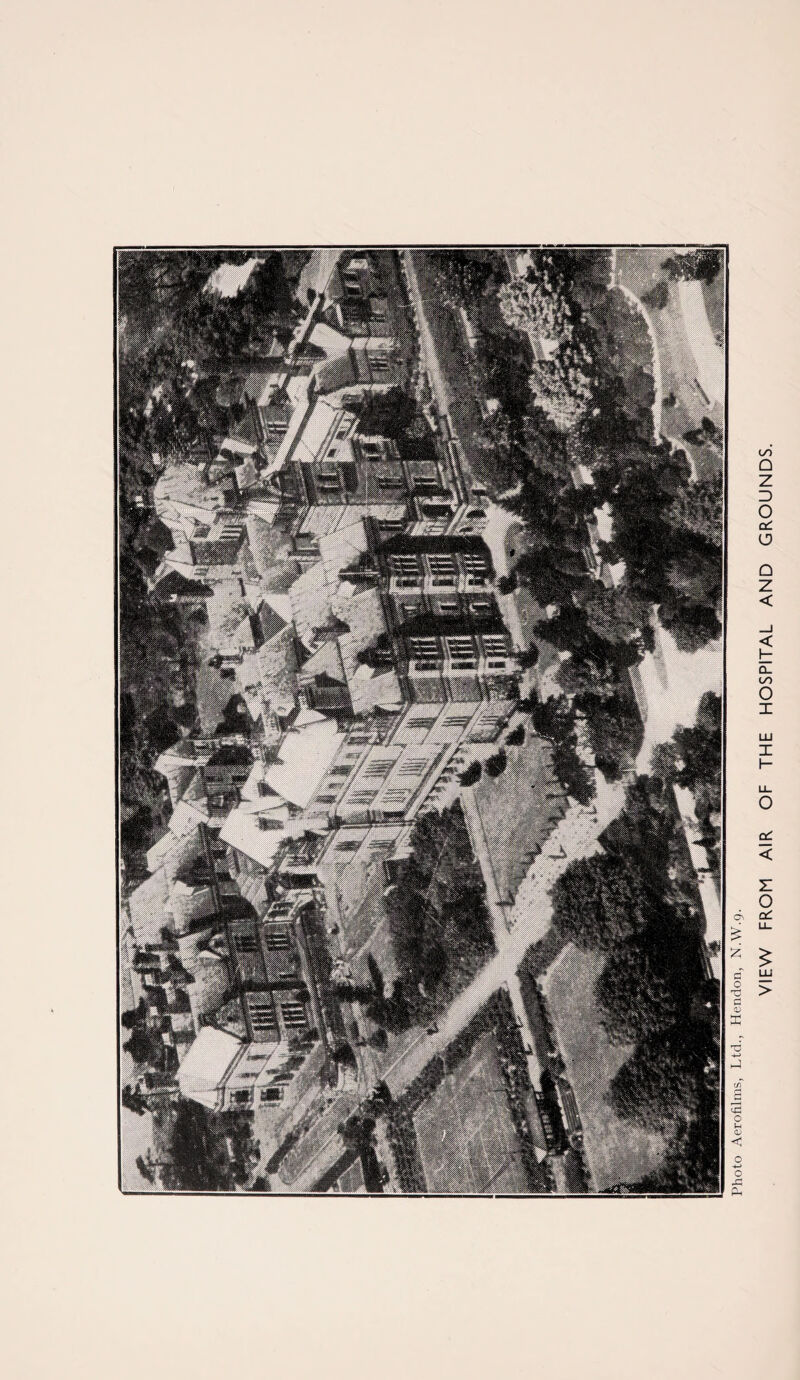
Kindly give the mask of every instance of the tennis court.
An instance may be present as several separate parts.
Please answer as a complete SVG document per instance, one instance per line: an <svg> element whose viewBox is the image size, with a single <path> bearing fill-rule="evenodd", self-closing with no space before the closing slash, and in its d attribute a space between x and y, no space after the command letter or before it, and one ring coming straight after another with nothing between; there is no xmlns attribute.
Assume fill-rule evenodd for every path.
<svg viewBox="0 0 800 1380"><path fill-rule="evenodd" d="M519 1145L509 1111L494 1038L488 1033L479 1040L470 1054L439 1086L414 1116L414 1126L428 1191L446 1193L526 1193L530 1191L521 1159Z"/></svg>

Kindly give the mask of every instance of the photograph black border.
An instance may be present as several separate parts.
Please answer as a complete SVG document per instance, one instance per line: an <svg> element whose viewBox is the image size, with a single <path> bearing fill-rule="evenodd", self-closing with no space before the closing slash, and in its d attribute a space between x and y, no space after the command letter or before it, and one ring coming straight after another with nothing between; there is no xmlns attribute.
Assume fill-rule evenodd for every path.
<svg viewBox="0 0 800 1380"><path fill-rule="evenodd" d="M666 1200L672 1202L720 1200L725 1197L726 1052L727 895L726 876L727 850L727 707L729 484L730 384L730 242L689 240L681 242L514 242L410 243L396 244L359 242L280 245L130 244L112 246L113 455L114 609L114 777L116 937L116 1065L117 1189L125 1197L237 1199L259 1198L381 1200L400 1202L411 1199L483 1202L498 1200L527 1202ZM358 249L398 252L402 250L537 249L691 249L700 247L718 249L724 253L725 297L725 377L723 466L722 605L722 718L720 890L722 934L720 997L719 1188L715 1191L687 1193L545 1193L495 1194L423 1192L393 1193L318 1193L313 1190L296 1193L268 1190L250 1190L240 1193L230 1190L161 1189L156 1192L123 1186L121 1094L121 920L122 915L120 777L119 492L120 488L118 316L118 255L127 252L279 252L283 250Z"/></svg>

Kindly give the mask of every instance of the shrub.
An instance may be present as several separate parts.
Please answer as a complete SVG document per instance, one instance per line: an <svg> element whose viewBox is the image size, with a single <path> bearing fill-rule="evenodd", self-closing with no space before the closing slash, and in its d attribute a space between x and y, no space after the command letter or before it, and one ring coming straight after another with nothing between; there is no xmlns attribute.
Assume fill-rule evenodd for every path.
<svg viewBox="0 0 800 1380"><path fill-rule="evenodd" d="M462 786L467 787L475 785L482 775L482 767L480 761L475 761L468 766L460 775L459 780Z"/></svg>
<svg viewBox="0 0 800 1380"><path fill-rule="evenodd" d="M662 309L667 306L669 299L669 290L667 282L661 281L654 285L652 289L643 294L642 301L646 306L657 309Z"/></svg>
<svg viewBox="0 0 800 1380"><path fill-rule="evenodd" d="M493 778L498 777L506 769L507 761L507 756L502 747L498 752L491 756L486 762L486 774Z"/></svg>

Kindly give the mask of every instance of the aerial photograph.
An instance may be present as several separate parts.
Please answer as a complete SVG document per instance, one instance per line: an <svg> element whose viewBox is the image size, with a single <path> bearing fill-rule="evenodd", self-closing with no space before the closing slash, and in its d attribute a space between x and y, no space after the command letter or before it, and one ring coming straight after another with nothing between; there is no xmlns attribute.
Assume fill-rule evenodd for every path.
<svg viewBox="0 0 800 1380"><path fill-rule="evenodd" d="M115 252L116 611L118 920L117 937L119 1186L126 1193L521 1196L714 1195L721 1191L720 993L723 980L723 793L727 255L724 245L118 248Z"/></svg>

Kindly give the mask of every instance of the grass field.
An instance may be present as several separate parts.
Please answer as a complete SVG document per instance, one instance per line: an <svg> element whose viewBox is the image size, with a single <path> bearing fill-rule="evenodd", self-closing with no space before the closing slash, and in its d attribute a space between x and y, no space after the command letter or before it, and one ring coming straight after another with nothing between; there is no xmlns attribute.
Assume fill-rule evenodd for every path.
<svg viewBox="0 0 800 1380"><path fill-rule="evenodd" d="M566 1067L566 1075L575 1095L583 1129L585 1157L592 1177L591 1188L600 1191L618 1183L635 1183L655 1169L663 1157L665 1142L661 1135L648 1132L616 1117L606 1101L606 1092L613 1077L630 1052L628 1047L611 1046L600 1024L594 998L594 986L606 958L598 952L584 952L570 944L561 953L543 980L543 987L557 1042Z"/></svg>
<svg viewBox="0 0 800 1380"><path fill-rule="evenodd" d="M534 858L566 810L563 792L554 780L551 769L551 750L548 744L534 736L526 725L526 741L519 747L505 747L508 761L506 769L499 777L491 778L485 771L474 789L474 800L479 813L499 893L504 901L512 901Z"/></svg>
<svg viewBox="0 0 800 1380"><path fill-rule="evenodd" d="M520 1158L518 1142L509 1110L494 1038L487 1033L479 1040L470 1054L440 1085L414 1115L414 1125L428 1191L444 1193L526 1193L530 1191Z"/></svg>

